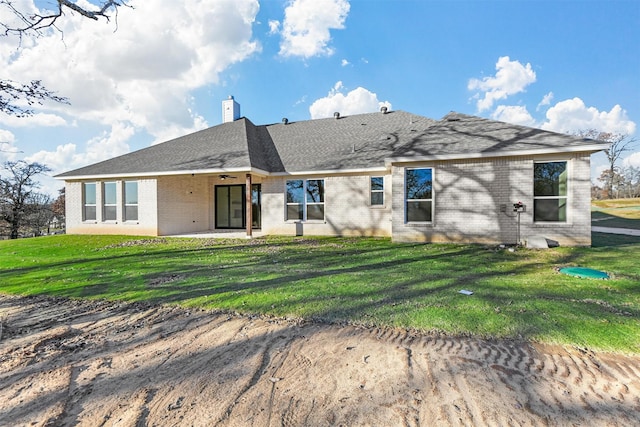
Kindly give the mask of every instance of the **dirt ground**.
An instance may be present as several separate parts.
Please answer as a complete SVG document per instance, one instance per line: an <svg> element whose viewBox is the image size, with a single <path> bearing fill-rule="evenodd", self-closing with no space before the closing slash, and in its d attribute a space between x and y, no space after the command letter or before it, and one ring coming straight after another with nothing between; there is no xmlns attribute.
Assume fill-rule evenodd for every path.
<svg viewBox="0 0 640 427"><path fill-rule="evenodd" d="M401 330L296 323L292 321L237 316L171 307L107 302L58 300L44 297L0 297L0 425L91 426L253 426L311 426L554 425L625 426L640 425L640 358L569 348L512 342L419 335Z"/></svg>

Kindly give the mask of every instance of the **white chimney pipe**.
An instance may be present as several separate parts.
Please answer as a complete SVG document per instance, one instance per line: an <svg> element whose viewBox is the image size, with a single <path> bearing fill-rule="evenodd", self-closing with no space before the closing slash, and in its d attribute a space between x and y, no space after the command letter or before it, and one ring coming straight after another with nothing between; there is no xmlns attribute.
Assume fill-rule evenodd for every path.
<svg viewBox="0 0 640 427"><path fill-rule="evenodd" d="M240 118L240 105L235 101L233 96L230 95L227 100L222 101L222 123L232 122Z"/></svg>

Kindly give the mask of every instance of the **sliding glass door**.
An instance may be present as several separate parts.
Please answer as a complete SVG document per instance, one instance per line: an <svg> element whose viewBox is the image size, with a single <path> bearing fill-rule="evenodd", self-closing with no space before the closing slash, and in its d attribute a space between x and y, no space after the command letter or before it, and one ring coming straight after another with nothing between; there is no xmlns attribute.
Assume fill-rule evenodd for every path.
<svg viewBox="0 0 640 427"><path fill-rule="evenodd" d="M215 187L215 229L244 229L246 225L245 185L220 185ZM252 187L252 228L260 228L261 209L260 202L260 184L254 184Z"/></svg>

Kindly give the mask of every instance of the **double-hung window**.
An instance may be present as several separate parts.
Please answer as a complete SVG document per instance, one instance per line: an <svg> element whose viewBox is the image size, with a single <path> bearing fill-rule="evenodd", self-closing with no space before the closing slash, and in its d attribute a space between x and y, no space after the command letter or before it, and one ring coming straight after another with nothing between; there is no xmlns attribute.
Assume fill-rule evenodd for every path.
<svg viewBox="0 0 640 427"><path fill-rule="evenodd" d="M138 221L138 181L124 181L124 221Z"/></svg>
<svg viewBox="0 0 640 427"><path fill-rule="evenodd" d="M83 221L96 221L96 183L83 183Z"/></svg>
<svg viewBox="0 0 640 427"><path fill-rule="evenodd" d="M370 177L370 206L384 206L384 177Z"/></svg>
<svg viewBox="0 0 640 427"><path fill-rule="evenodd" d="M405 215L406 222L431 222L433 215L433 170L430 168L405 169Z"/></svg>
<svg viewBox="0 0 640 427"><path fill-rule="evenodd" d="M314 179L312 180L287 180L286 185L286 220L324 220L324 179Z"/></svg>
<svg viewBox="0 0 640 427"><path fill-rule="evenodd" d="M103 221L115 221L117 218L117 203L116 186L116 182L103 182Z"/></svg>
<svg viewBox="0 0 640 427"><path fill-rule="evenodd" d="M566 161L558 161L556 162L546 162L534 163L534 222L567 222L567 187L568 181Z"/></svg>

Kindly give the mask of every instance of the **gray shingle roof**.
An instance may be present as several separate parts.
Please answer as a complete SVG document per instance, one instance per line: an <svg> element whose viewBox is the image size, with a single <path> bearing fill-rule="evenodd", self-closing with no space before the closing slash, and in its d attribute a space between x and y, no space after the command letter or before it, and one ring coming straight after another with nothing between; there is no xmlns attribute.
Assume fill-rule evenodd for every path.
<svg viewBox="0 0 640 427"><path fill-rule="evenodd" d="M536 152L595 151L606 148L606 143L578 138L562 134L455 113L450 113L439 121L401 111L373 113L333 118L257 126L245 118L216 126L108 160L58 175L58 178L179 173L190 173L195 171L260 170L271 173L289 173L319 171L357 170L385 167L385 161L395 160L497 156Z"/></svg>
<svg viewBox="0 0 640 427"><path fill-rule="evenodd" d="M487 157L534 153L555 153L580 151L593 152L601 150L607 147L608 143L586 139L540 129L506 123L468 115L452 112L423 132L415 134L410 140L405 142L391 157L398 158L411 157L434 158Z"/></svg>
<svg viewBox="0 0 640 427"><path fill-rule="evenodd" d="M241 119L236 121L213 127L104 161L58 175L57 177L92 176L108 175L143 174L174 171L182 171L187 172L195 170L208 169L242 168L250 166L249 154L247 150L247 133L246 128L255 126L247 119Z"/></svg>
<svg viewBox="0 0 640 427"><path fill-rule="evenodd" d="M285 170L291 172L322 170L358 169L384 166L384 159L395 152L416 132L423 132L436 123L434 120L401 111L385 113L376 113L347 116L338 119L332 118L297 122L267 126L267 129L278 152Z"/></svg>

